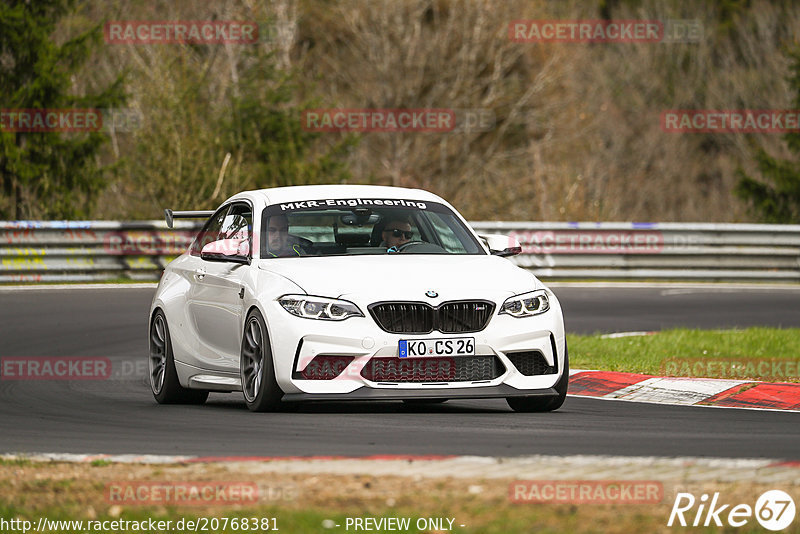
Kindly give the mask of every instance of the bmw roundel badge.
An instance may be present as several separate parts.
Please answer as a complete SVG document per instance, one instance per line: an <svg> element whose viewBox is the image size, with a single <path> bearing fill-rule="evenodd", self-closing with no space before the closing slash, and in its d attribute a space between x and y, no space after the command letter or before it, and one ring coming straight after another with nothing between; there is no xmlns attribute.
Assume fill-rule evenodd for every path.
<svg viewBox="0 0 800 534"><path fill-rule="evenodd" d="M436 298L438 295L437 291L429 290L424 294L428 297L432 298Z"/></svg>

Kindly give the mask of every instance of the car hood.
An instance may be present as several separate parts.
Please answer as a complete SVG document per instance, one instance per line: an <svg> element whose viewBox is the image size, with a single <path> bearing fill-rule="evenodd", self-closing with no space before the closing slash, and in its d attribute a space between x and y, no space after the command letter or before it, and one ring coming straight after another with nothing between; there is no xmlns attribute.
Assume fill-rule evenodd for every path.
<svg viewBox="0 0 800 534"><path fill-rule="evenodd" d="M533 274L518 267L508 260L494 256L436 255L408 255L395 255L285 258L260 260L259 268L283 276L303 288L307 294L337 298L362 297L372 301L392 299L429 301L432 305L445 300L509 296L543 287ZM437 297L425 296L428 291L436 291Z"/></svg>

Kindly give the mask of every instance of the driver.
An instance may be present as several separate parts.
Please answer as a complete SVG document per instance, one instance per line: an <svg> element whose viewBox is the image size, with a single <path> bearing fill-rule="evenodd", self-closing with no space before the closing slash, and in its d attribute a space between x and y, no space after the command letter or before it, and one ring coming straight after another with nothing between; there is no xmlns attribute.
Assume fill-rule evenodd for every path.
<svg viewBox="0 0 800 534"><path fill-rule="evenodd" d="M388 221L382 231L382 235L383 241L382 246L386 246L391 251L396 251L397 248L407 243L412 239L413 235L410 222L406 219L395 218Z"/></svg>
<svg viewBox="0 0 800 534"><path fill-rule="evenodd" d="M298 244L290 244L288 231L289 227L288 220L285 215L275 215L268 218L268 250L267 252L269 257L281 257L300 256L305 254Z"/></svg>

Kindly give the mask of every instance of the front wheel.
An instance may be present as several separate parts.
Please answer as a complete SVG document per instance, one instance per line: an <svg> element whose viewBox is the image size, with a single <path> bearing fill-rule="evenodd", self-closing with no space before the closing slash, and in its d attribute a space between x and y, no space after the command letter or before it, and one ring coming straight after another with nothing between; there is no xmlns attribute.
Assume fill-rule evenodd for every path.
<svg viewBox="0 0 800 534"><path fill-rule="evenodd" d="M188 389L181 386L176 371L168 326L164 312L159 309L153 316L150 328L150 335L149 380L155 400L160 404L203 404L207 399L209 391Z"/></svg>
<svg viewBox="0 0 800 534"><path fill-rule="evenodd" d="M506 399L509 406L516 412L548 412L553 411L561 407L565 400L568 388L569 372L568 350L565 350L564 361L564 368L561 377L554 387L558 394L551 396L527 397L510 397Z"/></svg>
<svg viewBox="0 0 800 534"><path fill-rule="evenodd" d="M240 372L243 395L247 407L253 412L275 411L283 407L281 401L283 393L276 381L273 360L265 322L260 312L255 308L247 317L245 323L240 360Z"/></svg>

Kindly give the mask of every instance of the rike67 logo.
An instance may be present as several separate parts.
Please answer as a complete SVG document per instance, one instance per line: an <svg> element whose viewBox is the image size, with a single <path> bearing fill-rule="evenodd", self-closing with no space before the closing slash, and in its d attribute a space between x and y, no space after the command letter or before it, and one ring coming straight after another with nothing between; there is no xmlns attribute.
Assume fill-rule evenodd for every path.
<svg viewBox="0 0 800 534"><path fill-rule="evenodd" d="M720 503L720 493L715 491L709 503L709 495L704 493L698 499L691 493L682 492L677 494L667 525L671 527L675 524L682 526L717 526L722 527L725 520L728 526L739 527L746 525L753 517L764 528L771 531L779 531L785 529L793 522L796 511L795 503L790 495L780 490L770 490L759 496L753 508L747 504L738 504L734 506Z"/></svg>

